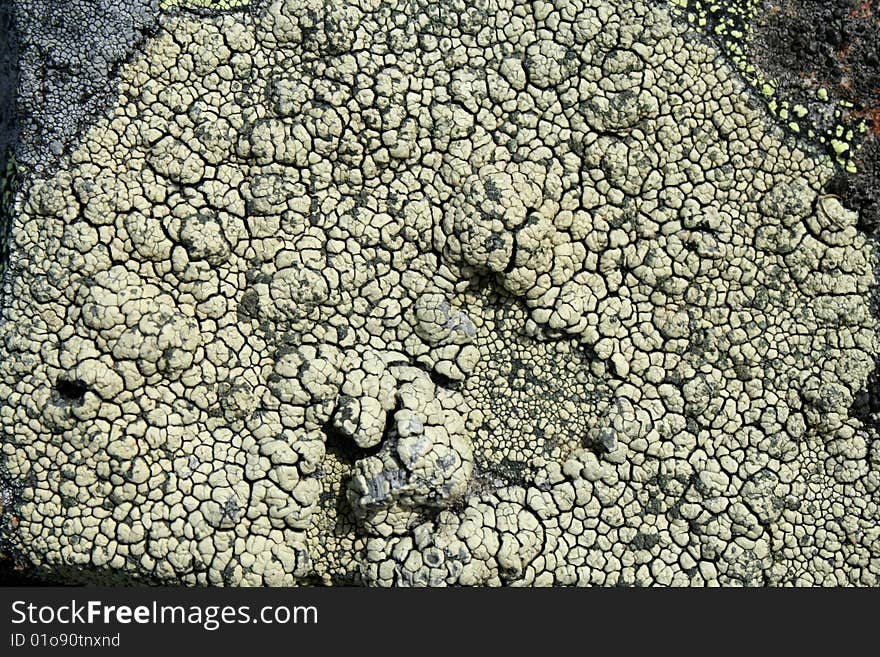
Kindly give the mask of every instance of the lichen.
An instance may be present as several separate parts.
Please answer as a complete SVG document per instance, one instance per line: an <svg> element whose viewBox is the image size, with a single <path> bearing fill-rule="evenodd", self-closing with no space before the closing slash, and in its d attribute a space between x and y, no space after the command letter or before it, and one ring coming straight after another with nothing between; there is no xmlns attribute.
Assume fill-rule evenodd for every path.
<svg viewBox="0 0 880 657"><path fill-rule="evenodd" d="M874 282L872 246L856 228L857 215L823 189L832 168L778 127L714 47L671 18L666 6L635 0L345 2L341 0L273 0L248 12L172 13L120 73L117 104L84 137L54 176L32 176L16 198L11 235L14 272L0 330L0 415L5 473L21 488L10 542L41 572L77 568L80 577L96 582L118 573L140 580L197 585L286 585L315 581L394 585L647 585L878 584L876 430L850 409L872 372L879 346L867 296Z"/></svg>

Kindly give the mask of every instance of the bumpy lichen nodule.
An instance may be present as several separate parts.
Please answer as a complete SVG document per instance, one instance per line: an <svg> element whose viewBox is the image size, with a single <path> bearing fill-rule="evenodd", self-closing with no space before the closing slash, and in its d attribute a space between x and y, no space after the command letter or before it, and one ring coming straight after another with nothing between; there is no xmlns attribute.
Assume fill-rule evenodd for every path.
<svg viewBox="0 0 880 657"><path fill-rule="evenodd" d="M877 584L878 457L875 430L850 409L874 368L876 324L868 304L874 254L849 209L822 189L832 172L777 127L714 49L671 18L666 6L633 0L343 2L273 0L240 13L171 13L120 72L117 103L89 130L52 177L32 176L17 198L12 229L15 270L4 315L0 383L5 477L21 488L10 542L38 569L97 581L120 574L136 579L192 584L279 585L318 581L382 585Z"/></svg>

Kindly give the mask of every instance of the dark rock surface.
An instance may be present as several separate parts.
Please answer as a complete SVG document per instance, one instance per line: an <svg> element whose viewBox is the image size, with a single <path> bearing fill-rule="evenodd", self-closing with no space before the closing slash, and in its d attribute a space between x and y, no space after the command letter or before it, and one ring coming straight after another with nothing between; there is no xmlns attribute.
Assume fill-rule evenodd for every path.
<svg viewBox="0 0 880 657"><path fill-rule="evenodd" d="M880 85L880 4L871 0L765 0L755 15L749 54L751 60L778 83L780 96L805 105L815 104L817 91L825 88L830 99L853 104L836 115L826 116L824 128L834 130L837 125L849 130L864 119L868 132L861 136L855 134L855 142L862 147L852 156L858 170L855 174L841 171L831 183L829 191L842 197L850 207L859 210L862 227L875 234L880 227Z"/></svg>
<svg viewBox="0 0 880 657"><path fill-rule="evenodd" d="M16 89L18 82L18 53L16 32L12 5L4 2L0 7L0 172L5 171L9 152L15 141L16 135Z"/></svg>

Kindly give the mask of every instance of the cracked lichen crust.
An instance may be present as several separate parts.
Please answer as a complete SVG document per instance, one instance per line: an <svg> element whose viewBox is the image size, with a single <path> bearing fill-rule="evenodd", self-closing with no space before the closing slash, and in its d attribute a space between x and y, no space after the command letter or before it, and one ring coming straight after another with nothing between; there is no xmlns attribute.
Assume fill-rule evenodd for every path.
<svg viewBox="0 0 880 657"><path fill-rule="evenodd" d="M251 0L160 0L160 8L167 9L178 7L188 9L219 11L238 9L244 8L251 4Z"/></svg>
<svg viewBox="0 0 880 657"><path fill-rule="evenodd" d="M173 15L122 73L118 102L53 178L32 180L18 197L13 231L14 291L4 312L0 389L4 466L17 520L4 530L21 553L43 570L73 568L96 581L111 574L186 584L277 585L322 581L384 585L877 584L878 442L849 408L873 369L876 327L867 303L874 257L851 212L822 188L832 171L782 134L716 52L657 5L633 0L343 2L275 0L253 11L212 16Z"/></svg>

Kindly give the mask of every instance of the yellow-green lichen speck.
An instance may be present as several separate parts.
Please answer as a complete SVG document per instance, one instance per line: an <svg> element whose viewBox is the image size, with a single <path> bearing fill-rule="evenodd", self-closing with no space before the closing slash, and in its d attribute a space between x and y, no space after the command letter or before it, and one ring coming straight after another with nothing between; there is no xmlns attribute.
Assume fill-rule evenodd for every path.
<svg viewBox="0 0 880 657"><path fill-rule="evenodd" d="M851 132L844 137L836 129L844 129L839 125L821 130L810 117L807 109L799 105L794 107L794 117L787 111L788 103L779 102L776 81L768 78L752 64L748 62L746 47L752 36L752 23L760 4L757 0L723 0L716 2L705 0L669 0L674 12L686 20L698 32L714 34L722 49L740 72L744 79L765 99L769 111L780 120L792 132L799 135L806 134L811 140L817 137L820 144L834 144L827 154L838 165L849 171L856 171L855 165L849 154L859 149L853 146ZM823 102L830 102L828 89L821 88L816 91L816 98ZM852 107L851 103L842 100L834 101L837 107ZM864 120L855 126L859 132L864 132ZM835 116L840 117L839 109ZM845 143L846 149L840 146Z"/></svg>

